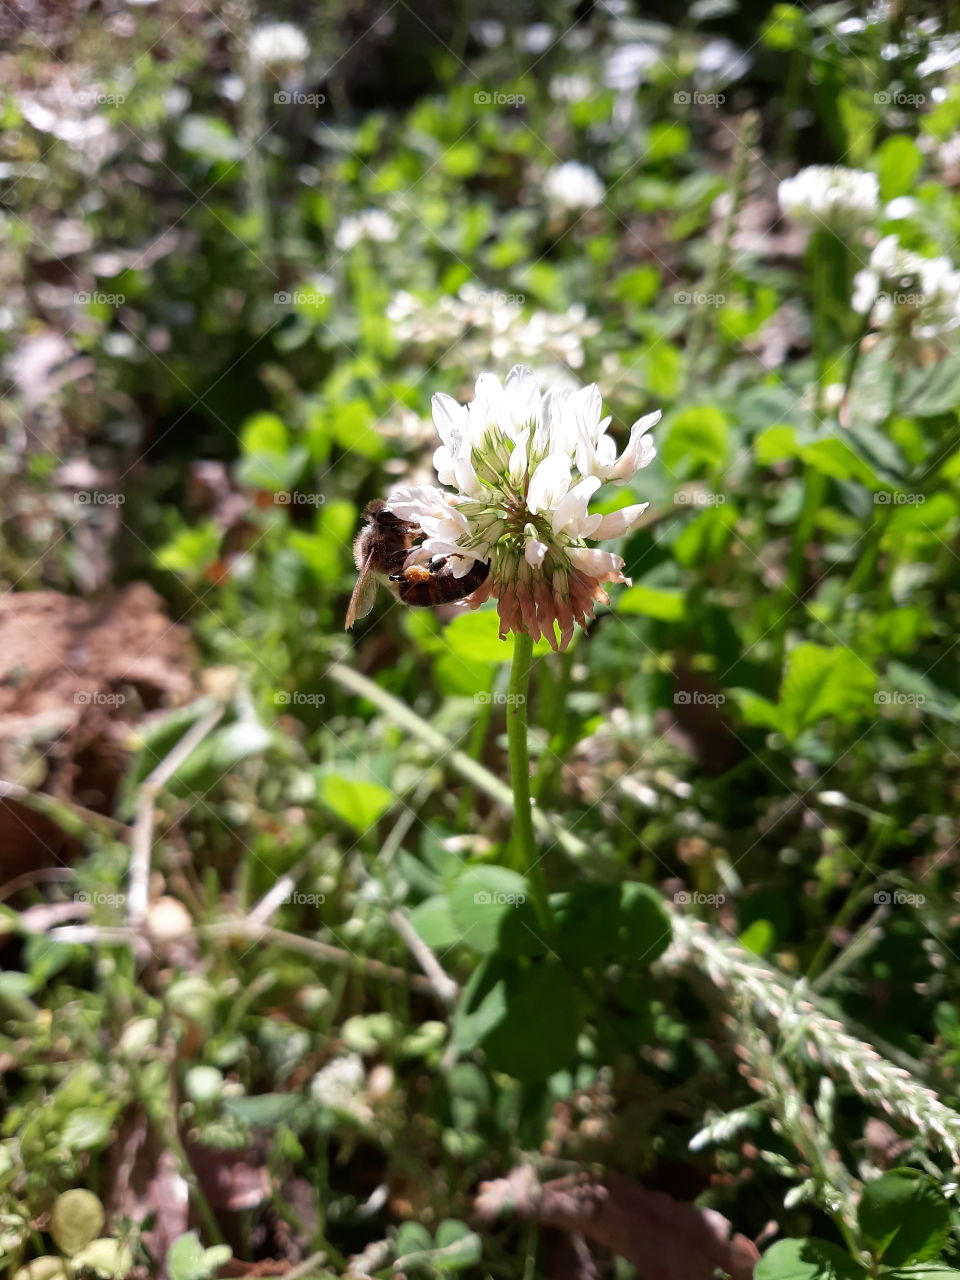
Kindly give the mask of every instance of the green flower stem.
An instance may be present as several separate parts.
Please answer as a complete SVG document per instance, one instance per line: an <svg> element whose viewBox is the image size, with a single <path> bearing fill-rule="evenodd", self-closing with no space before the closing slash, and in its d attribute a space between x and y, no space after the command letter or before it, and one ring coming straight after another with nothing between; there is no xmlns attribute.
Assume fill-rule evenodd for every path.
<svg viewBox="0 0 960 1280"><path fill-rule="evenodd" d="M533 638L526 634L518 633L515 638L507 704L508 749L514 802L514 836L512 853L515 866L528 880L534 907L542 928L552 931L553 921L548 901L545 883L535 846L532 814L528 738L527 702L533 651Z"/></svg>

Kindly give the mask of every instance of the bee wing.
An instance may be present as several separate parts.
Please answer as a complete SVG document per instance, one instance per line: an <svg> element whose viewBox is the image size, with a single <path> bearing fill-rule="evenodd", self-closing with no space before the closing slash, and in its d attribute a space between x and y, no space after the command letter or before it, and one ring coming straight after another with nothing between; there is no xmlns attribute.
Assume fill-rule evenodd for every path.
<svg viewBox="0 0 960 1280"><path fill-rule="evenodd" d="M373 555L369 555L362 566L348 606L345 624L345 629L351 629L358 618L363 618L371 611L376 597L377 580L372 568Z"/></svg>

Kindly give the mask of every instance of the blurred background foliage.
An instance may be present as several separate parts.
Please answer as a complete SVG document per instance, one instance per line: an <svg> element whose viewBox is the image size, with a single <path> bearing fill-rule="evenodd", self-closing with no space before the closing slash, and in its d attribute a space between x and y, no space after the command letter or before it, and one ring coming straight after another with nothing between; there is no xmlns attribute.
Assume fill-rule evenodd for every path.
<svg viewBox="0 0 960 1280"><path fill-rule="evenodd" d="M105 3L2 6L0 574L11 591L44 595L29 633L72 674L40 707L29 645L4 659L3 777L48 800L39 845L22 809L6 825L2 998L11 1022L0 1047L8 1109L0 1155L4 1250L15 1263L35 1255L56 1193L90 1185L120 1220L138 1215L117 1189L116 1153L149 1130L183 1163L205 1245L227 1240L238 1258L300 1260L321 1247L338 1275L347 1255L391 1238L385 1259L440 1250L476 1275L549 1275L532 1231L518 1224L478 1238L465 1225L478 1178L502 1176L524 1151L561 1172L591 1161L722 1211L744 1235L838 1236L822 1178L769 1121L714 1151L687 1150L706 1116L753 1100L697 984L649 968L666 942L663 896L812 986L869 1041L958 1101L956 848L960 695L957 661L960 354L951 324L931 335L908 315L882 333L851 305L853 279L883 235L925 258L956 258L960 41L937 6L748 3L524 5L316 4ZM658 461L613 502L650 501L644 524L621 548L633 581L565 656L537 655L531 715L537 801L571 836L543 845L550 888L569 897L567 965L596 972L574 998L558 969L525 993L498 1038L468 1022L505 944L478 945L466 890L482 885L511 830L501 807L451 761L454 750L504 776L505 657L494 616L405 611L386 597L353 634L342 632L360 510L397 484L432 482L431 394L469 397L476 374L523 362L558 388L596 381L619 430L659 406ZM778 181L814 162L876 173L880 200L870 227L837 238L780 214ZM145 780L192 725L203 730L158 800L147 956L109 935L124 925L128 853L121 839ZM445 1009L422 983L390 916L402 909L469 995L451 1046ZM832 1140L851 1171L883 1167L863 1128L879 1110L841 1087ZM446 739L441 752L343 679L344 667L363 673ZM77 906L87 938L26 926L29 913ZM191 1240L171 1269L182 1280L220 1266ZM937 1174L938 1154L901 1131L900 1159ZM284 885L262 938L249 914ZM785 1191L812 1176L815 1190L783 1208ZM150 1268L150 1241L134 1232L138 1264ZM151 584L117 621L131 583ZM94 624L107 630L83 668Z"/></svg>

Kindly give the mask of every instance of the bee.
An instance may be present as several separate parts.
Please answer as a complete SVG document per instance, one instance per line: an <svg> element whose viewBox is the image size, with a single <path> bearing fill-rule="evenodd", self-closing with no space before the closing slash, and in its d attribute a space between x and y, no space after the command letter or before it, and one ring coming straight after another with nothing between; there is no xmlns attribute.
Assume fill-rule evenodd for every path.
<svg viewBox="0 0 960 1280"><path fill-rule="evenodd" d="M359 575L347 610L345 629L352 628L357 619L367 616L373 606L378 580L384 582L402 603L416 607L428 607L463 600L484 583L489 573L489 562L476 561L464 576L456 578L449 565L449 557L437 556L427 565L414 565L404 568L406 558L422 536L419 526L404 520L388 509L384 501L377 499L368 503L363 513L365 524L354 542L354 556Z"/></svg>

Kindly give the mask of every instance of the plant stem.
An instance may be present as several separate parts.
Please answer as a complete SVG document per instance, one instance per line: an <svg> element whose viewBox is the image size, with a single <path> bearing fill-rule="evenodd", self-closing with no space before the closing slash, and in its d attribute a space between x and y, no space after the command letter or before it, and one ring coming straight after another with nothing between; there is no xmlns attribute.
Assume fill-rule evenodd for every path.
<svg viewBox="0 0 960 1280"><path fill-rule="evenodd" d="M528 728L527 701L533 650L533 638L519 632L515 637L507 705L508 748L514 804L514 836L512 850L514 865L528 879L534 906L541 926L546 930L552 930L552 921L542 869L537 856L534 837L531 801L530 771L527 734Z"/></svg>

